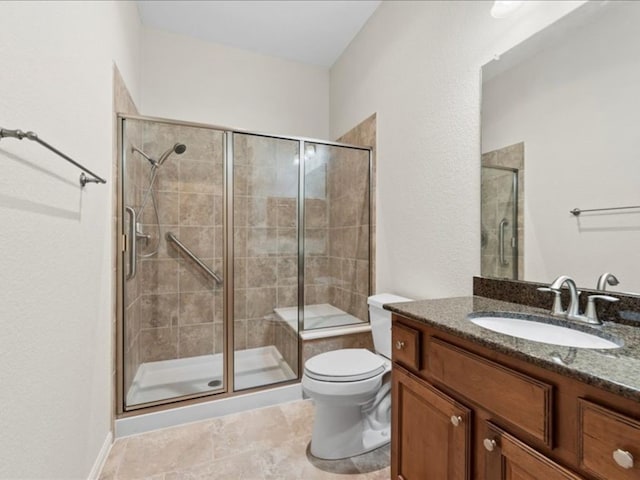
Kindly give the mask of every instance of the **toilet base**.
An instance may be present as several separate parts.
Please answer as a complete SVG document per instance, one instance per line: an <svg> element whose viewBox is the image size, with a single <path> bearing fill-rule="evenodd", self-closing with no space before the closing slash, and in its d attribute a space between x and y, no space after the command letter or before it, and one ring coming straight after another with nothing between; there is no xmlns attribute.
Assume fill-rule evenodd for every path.
<svg viewBox="0 0 640 480"><path fill-rule="evenodd" d="M362 406L337 407L334 405L330 407L324 407L316 402L316 412L310 448L310 453L315 457L327 460L335 460L347 458L363 454L383 446L390 442L390 425L379 429L371 428L370 422L363 411Z"/></svg>

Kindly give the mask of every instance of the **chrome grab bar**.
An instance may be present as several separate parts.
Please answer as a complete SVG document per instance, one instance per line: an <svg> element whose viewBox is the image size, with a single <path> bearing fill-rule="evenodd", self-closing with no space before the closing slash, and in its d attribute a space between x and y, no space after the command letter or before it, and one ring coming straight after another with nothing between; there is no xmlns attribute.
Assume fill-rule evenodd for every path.
<svg viewBox="0 0 640 480"><path fill-rule="evenodd" d="M505 229L509 224L506 218L503 218L499 225L499 260L501 266L507 266L508 262L505 256L505 247L504 243L505 239Z"/></svg>
<svg viewBox="0 0 640 480"><path fill-rule="evenodd" d="M131 207L125 207L126 212L129 214L130 220L127 238L128 243L127 247L129 252L129 272L126 278L128 280L135 278L137 268L137 237L136 233L137 217L136 211Z"/></svg>
<svg viewBox="0 0 640 480"><path fill-rule="evenodd" d="M218 285L222 285L223 281L222 278L200 259L187 247L171 232L166 232L166 239L171 242L175 245L192 260L199 266L212 278L213 278Z"/></svg>

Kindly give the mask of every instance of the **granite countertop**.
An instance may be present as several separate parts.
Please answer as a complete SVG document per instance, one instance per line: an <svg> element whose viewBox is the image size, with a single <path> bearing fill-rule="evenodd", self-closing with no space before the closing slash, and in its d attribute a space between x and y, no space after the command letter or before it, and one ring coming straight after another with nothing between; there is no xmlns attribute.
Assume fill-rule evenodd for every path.
<svg viewBox="0 0 640 480"><path fill-rule="evenodd" d="M589 349L559 346L526 340L494 332L476 325L467 319L468 314L476 312L508 312L549 316L548 310L476 296L386 304L383 308L494 350L519 358L539 366L636 401L640 401L640 328L613 322L606 322L603 327L578 326L580 330L588 331L594 329L608 337L612 336L622 340L625 344L619 349Z"/></svg>

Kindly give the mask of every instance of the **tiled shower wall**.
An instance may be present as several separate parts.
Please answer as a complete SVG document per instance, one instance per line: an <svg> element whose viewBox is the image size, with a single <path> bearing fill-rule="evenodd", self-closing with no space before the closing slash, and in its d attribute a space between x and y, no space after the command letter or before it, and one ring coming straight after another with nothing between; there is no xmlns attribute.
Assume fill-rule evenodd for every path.
<svg viewBox="0 0 640 480"><path fill-rule="evenodd" d="M340 161L334 162L329 170L329 202L331 206L329 227L330 245L330 260L331 276L340 280L331 290L331 300L334 305L364 321L368 321L368 312L367 297L370 291L375 292L374 281L375 277L374 266L375 262L369 263L369 242L371 241L371 258L375 260L375 181L370 182L368 157L367 152L349 149L340 149L339 156ZM376 160L375 156L376 134L376 115L373 114L337 140L341 142L373 148L371 174L375 180ZM369 230L371 220L371 236ZM369 209L371 204L371 216Z"/></svg>
<svg viewBox="0 0 640 480"><path fill-rule="evenodd" d="M362 320L367 321L367 300L369 280L369 171L368 152L352 149L341 149L339 160L330 162L328 172L329 228L329 260L331 276L339 280L330 287L331 304Z"/></svg>
<svg viewBox="0 0 640 480"><path fill-rule="evenodd" d="M483 217L482 226L485 239L481 252L481 275L501 278L524 279L524 183L525 175L524 152L524 143L520 142L482 155L481 167L506 167L518 170L518 195L517 202L518 216L517 220L518 264L518 278L513 278L512 271L512 265L502 266L498 259L498 224L503 217L510 218L513 205L513 193L511 189L511 173L507 171L502 172L496 170L493 176L483 175L481 189L481 197ZM507 243L505 247L508 254L511 254L511 245ZM504 184L508 188L500 188Z"/></svg>
<svg viewBox="0 0 640 480"><path fill-rule="evenodd" d="M329 149L323 145L307 144L304 184L305 193L304 198L304 206L305 212L304 229L305 272L304 295L305 305L322 304L330 303L329 294L330 283L328 257L329 234L328 230L329 220L329 207L327 189L327 171L330 160Z"/></svg>

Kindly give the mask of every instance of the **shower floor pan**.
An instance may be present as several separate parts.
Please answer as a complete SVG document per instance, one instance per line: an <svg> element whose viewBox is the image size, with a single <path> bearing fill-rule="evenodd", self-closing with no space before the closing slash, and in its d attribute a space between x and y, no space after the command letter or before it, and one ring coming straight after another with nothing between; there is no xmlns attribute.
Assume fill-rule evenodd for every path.
<svg viewBox="0 0 640 480"><path fill-rule="evenodd" d="M222 374L224 367L222 353L185 358L143 363L138 369L127 395L126 404L130 406L188 395L215 391L222 388ZM235 351L235 389L239 390L291 380L297 377L274 345ZM209 386L213 382L220 382L219 386Z"/></svg>

